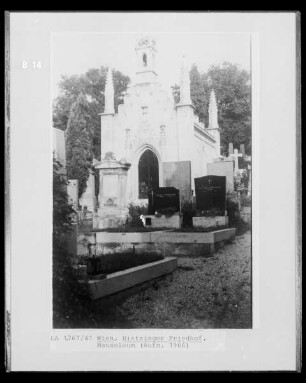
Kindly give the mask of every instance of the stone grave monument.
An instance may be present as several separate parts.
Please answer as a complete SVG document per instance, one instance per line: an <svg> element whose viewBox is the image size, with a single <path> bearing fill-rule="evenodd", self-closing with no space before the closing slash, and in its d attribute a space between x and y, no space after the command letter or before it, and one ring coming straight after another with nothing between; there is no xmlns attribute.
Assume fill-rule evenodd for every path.
<svg viewBox="0 0 306 383"><path fill-rule="evenodd" d="M131 164L127 163L125 159L117 160L112 152L108 152L100 163L96 164L95 168L99 170L99 207L97 212L94 216L93 229L101 229L119 227L125 224L128 217L128 209L126 199L127 177L127 173Z"/></svg>
<svg viewBox="0 0 306 383"><path fill-rule="evenodd" d="M79 203L83 210L84 210L86 206L87 210L87 211L94 212L96 206L95 187L95 179L94 172L90 170L89 176L87 181L86 188L79 200Z"/></svg>
<svg viewBox="0 0 306 383"><path fill-rule="evenodd" d="M78 203L79 205L78 196L78 180L76 179L72 179L68 180L67 192L68 194L68 203L72 205L73 209L76 211L78 211Z"/></svg>
<svg viewBox="0 0 306 383"><path fill-rule="evenodd" d="M228 226L228 219L226 209L226 177L224 176L209 175L203 177L195 178L196 208L197 212L195 217L193 217L193 226L207 228L217 226Z"/></svg>
<svg viewBox="0 0 306 383"><path fill-rule="evenodd" d="M180 199L181 205L185 202L189 202L192 198L191 177L191 161L175 161L171 162L164 162L163 165L164 187L174 187L179 189Z"/></svg>
<svg viewBox="0 0 306 383"><path fill-rule="evenodd" d="M233 192L234 190L234 163L232 160L228 161L224 160L224 161L215 162L207 164L207 171L208 175L226 176L226 192Z"/></svg>
<svg viewBox="0 0 306 383"><path fill-rule="evenodd" d="M180 212L180 194L178 189L173 187L161 187L159 188L151 189L148 193L148 215L141 216L141 218L145 227L159 228L180 228L182 225L182 216Z"/></svg>

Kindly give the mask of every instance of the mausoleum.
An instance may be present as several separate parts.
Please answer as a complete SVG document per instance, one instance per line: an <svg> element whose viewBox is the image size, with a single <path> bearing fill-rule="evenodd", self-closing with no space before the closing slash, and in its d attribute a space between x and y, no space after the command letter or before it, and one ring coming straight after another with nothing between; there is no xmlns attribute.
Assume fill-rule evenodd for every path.
<svg viewBox="0 0 306 383"><path fill-rule="evenodd" d="M180 101L176 105L171 89L164 89L159 80L155 64L158 58L156 43L152 38L141 38L137 43L135 50L136 60L135 76L132 83L124 94L123 103L118 106L118 113L115 113L114 102L114 89L111 68L109 70L105 87L105 109L101 116L101 162L111 154L114 160L129 163L131 167L127 170L126 197L126 203L146 204L148 200L147 193L150 188L163 187L174 187L179 188L182 199L189 199L194 191L194 178L207 175L207 164L212 162L220 156L220 130L218 124L216 96L212 90L210 95L209 116L209 127L204 126L195 114L190 95L190 86L189 69L185 59L183 59L180 75ZM103 185L101 185L101 176L99 202L103 201Z"/></svg>

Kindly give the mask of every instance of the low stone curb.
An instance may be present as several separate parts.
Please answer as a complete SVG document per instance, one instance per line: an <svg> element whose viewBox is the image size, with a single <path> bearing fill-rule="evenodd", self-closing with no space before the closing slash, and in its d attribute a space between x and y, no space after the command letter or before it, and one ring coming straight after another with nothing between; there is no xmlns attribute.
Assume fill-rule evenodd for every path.
<svg viewBox="0 0 306 383"><path fill-rule="evenodd" d="M177 259L174 257L166 257L165 259L158 261L124 270L107 275L106 279L98 280L91 280L88 282L89 286L89 291L91 299L94 300L107 296L151 280L172 272L177 268Z"/></svg>

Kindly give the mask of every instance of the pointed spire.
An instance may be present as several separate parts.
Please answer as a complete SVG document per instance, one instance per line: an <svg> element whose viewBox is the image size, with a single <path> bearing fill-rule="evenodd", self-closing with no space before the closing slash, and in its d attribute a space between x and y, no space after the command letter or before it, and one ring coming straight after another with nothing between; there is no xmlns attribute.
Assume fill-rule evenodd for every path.
<svg viewBox="0 0 306 383"><path fill-rule="evenodd" d="M114 106L114 91L113 80L112 71L110 67L108 70L106 82L105 87L105 93L104 91L105 99L105 106L104 113L108 113L113 114L115 113Z"/></svg>
<svg viewBox="0 0 306 383"><path fill-rule="evenodd" d="M219 129L218 120L218 114L217 103L215 94L214 90L211 90L210 96L209 109L209 129Z"/></svg>
<svg viewBox="0 0 306 383"><path fill-rule="evenodd" d="M187 56L183 55L182 60L181 72L180 77L180 104L191 104L190 89L190 79L189 70L187 62L186 57Z"/></svg>

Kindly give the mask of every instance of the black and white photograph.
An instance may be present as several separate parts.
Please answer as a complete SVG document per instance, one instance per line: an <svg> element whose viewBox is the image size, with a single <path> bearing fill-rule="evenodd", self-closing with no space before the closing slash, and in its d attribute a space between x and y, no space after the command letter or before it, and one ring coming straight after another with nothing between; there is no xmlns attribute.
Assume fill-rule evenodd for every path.
<svg viewBox="0 0 306 383"><path fill-rule="evenodd" d="M12 12L5 13L5 184L6 247L5 252L5 281L6 365L10 371L301 371L301 269L300 77L299 12L222 12L102 11Z"/></svg>
<svg viewBox="0 0 306 383"><path fill-rule="evenodd" d="M54 86L53 115L54 148L53 215L53 324L58 328L252 328L251 245L251 173L252 166L251 111L251 34L153 34L149 35L91 34L55 34L52 41L52 82Z"/></svg>

